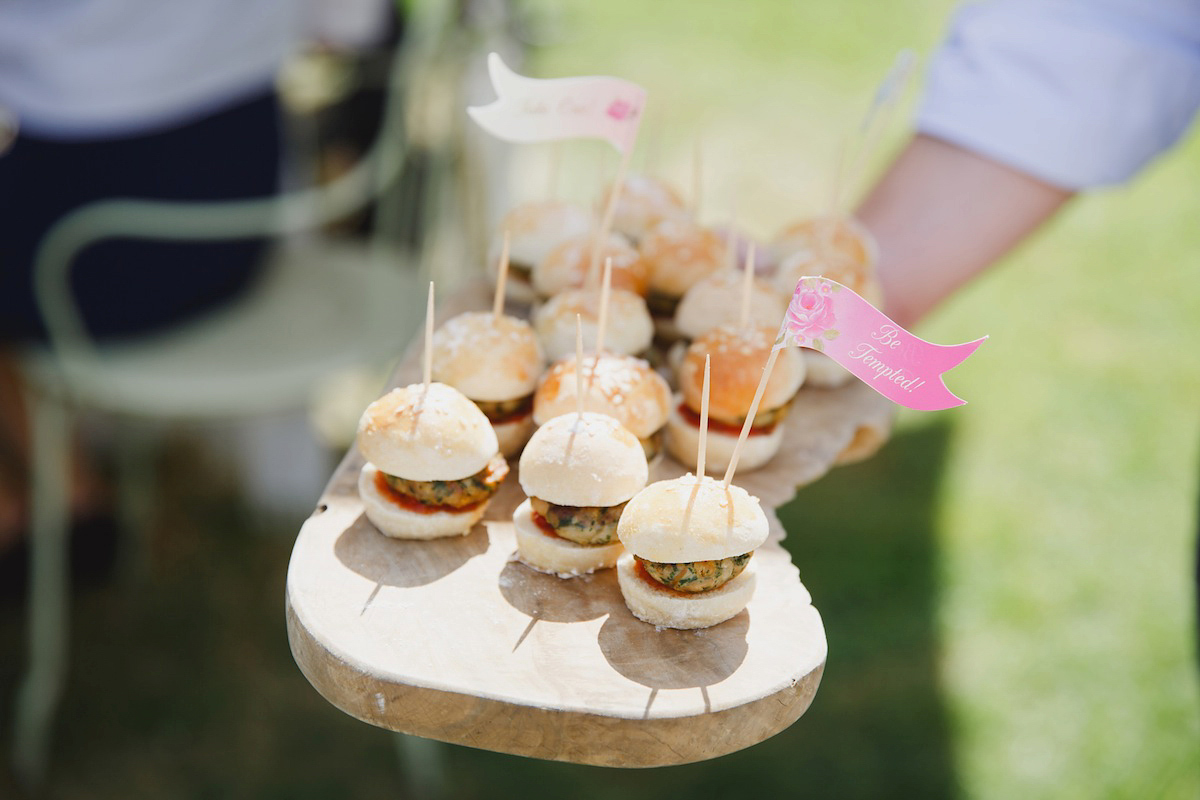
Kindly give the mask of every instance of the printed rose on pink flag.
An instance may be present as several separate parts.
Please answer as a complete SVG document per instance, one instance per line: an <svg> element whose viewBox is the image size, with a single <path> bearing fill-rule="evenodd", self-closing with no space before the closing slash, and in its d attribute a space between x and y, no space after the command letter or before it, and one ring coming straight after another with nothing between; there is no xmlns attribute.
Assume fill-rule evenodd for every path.
<svg viewBox="0 0 1200 800"><path fill-rule="evenodd" d="M811 282L807 284L801 281L787 310L787 326L796 344L819 350L824 350L823 340L837 338L840 332L835 329L836 319L833 306L832 289L829 284Z"/></svg>
<svg viewBox="0 0 1200 800"><path fill-rule="evenodd" d="M797 345L821 351L893 402L919 410L941 410L966 403L946 388L941 376L970 356L987 337L959 345L938 345L921 339L901 327L849 288L827 278L805 276L798 283L784 320L784 333Z"/></svg>
<svg viewBox="0 0 1200 800"><path fill-rule="evenodd" d="M577 138L596 138L606 140L622 153L630 153L635 142L646 99L646 91L638 85L626 80L606 76L535 79L519 75L507 67L497 53L491 53L488 62L490 76L498 99L489 105L471 107L466 110L478 124L490 133L504 140L531 143Z"/></svg>

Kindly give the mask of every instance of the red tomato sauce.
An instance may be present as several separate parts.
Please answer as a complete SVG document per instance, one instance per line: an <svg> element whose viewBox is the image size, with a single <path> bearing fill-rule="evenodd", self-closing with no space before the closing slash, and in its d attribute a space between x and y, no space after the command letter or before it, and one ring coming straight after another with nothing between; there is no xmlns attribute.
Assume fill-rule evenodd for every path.
<svg viewBox="0 0 1200 800"><path fill-rule="evenodd" d="M740 436L742 425L732 425L714 419L710 416L708 422L708 430L732 436ZM701 416L684 403L680 403L678 408L680 415L694 427L699 429L701 422ZM771 434L778 423L774 422L765 426L752 426L748 432L748 436Z"/></svg>
<svg viewBox="0 0 1200 800"><path fill-rule="evenodd" d="M534 523L543 534L551 538L569 541L557 534L555 530L542 515L535 511L531 512Z"/></svg>

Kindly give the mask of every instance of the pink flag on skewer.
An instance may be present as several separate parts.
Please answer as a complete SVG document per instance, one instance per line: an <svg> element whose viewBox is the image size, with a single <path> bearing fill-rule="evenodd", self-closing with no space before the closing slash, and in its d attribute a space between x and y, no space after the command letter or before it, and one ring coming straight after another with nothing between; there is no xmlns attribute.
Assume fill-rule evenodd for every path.
<svg viewBox="0 0 1200 800"><path fill-rule="evenodd" d="M506 66L498 54L490 53L488 63L490 76L498 99L489 105L469 107L467 111L478 124L493 135L505 140L530 143L577 138L596 138L606 140L622 153L629 153L634 145L646 100L646 90L631 81L606 76L535 79L519 75Z"/></svg>
<svg viewBox="0 0 1200 800"><path fill-rule="evenodd" d="M795 344L823 352L893 402L918 410L940 410L962 405L966 402L949 391L942 380L942 375L969 357L987 337L957 345L934 344L911 334L846 286L826 278L805 276L798 283L784 321L785 333Z"/></svg>

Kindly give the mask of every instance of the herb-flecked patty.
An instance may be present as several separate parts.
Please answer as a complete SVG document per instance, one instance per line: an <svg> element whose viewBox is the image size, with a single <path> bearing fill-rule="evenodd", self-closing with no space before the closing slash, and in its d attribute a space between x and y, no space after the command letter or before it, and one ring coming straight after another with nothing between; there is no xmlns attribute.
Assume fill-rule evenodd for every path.
<svg viewBox="0 0 1200 800"><path fill-rule="evenodd" d="M533 496L530 500L534 511L540 515L554 530L557 535L579 544L592 545L605 545L615 540L618 521L626 503L613 506L599 506L581 507L552 504Z"/></svg>
<svg viewBox="0 0 1200 800"><path fill-rule="evenodd" d="M751 558L752 552L719 560L678 563L660 563L637 558L647 573L656 581L664 586L681 592L696 593L718 588L739 575Z"/></svg>
<svg viewBox="0 0 1200 800"><path fill-rule="evenodd" d="M390 488L408 496L427 506L447 506L455 508L462 508L474 505L489 499L498 489L508 472L508 465L503 456L497 453L480 473L458 480L411 481L384 473L384 478Z"/></svg>

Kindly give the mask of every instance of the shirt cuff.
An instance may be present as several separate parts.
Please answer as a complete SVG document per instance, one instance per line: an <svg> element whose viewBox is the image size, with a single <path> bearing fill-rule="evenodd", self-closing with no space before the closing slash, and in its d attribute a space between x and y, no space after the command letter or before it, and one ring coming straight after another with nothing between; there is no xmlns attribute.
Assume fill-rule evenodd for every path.
<svg viewBox="0 0 1200 800"><path fill-rule="evenodd" d="M933 60L917 122L919 131L982 154L1059 187L1072 190L1125 182L1185 133L1200 103L1200 41L1182 34L1200 30L1200 5L1181 6L1188 16L1169 28L1166 19L1141 16L1131 4L1124 15L1121 3L1041 2L995 2L966 6L955 16L950 33Z"/></svg>

